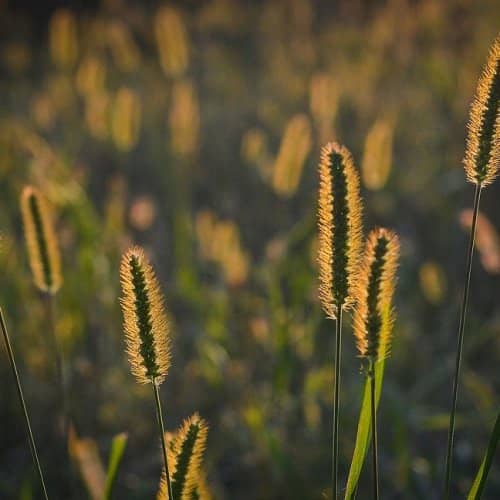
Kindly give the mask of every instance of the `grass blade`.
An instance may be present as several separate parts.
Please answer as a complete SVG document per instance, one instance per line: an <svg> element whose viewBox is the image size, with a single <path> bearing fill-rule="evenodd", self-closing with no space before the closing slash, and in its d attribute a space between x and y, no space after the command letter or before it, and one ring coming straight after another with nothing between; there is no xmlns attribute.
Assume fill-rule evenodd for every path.
<svg viewBox="0 0 500 500"><path fill-rule="evenodd" d="M368 379L365 383L362 405L360 412L356 441L348 477L345 496L345 500L353 500L357 487L358 482L366 455L370 436L371 423L370 400L370 382ZM382 386L385 360L382 360L375 365L376 381L375 393L376 395L376 405L378 408Z"/></svg>
<svg viewBox="0 0 500 500"><path fill-rule="evenodd" d="M113 438L111 448L108 465L106 476L104 499L106 500L110 500L113 486L116 478L117 472L123 456L127 443L128 435L125 433L120 433Z"/></svg>
<svg viewBox="0 0 500 500"><path fill-rule="evenodd" d="M486 453L480 466L477 474L467 498L467 500L479 500L481 497L491 465L500 437L500 413L499 413L496 420L490 439Z"/></svg>

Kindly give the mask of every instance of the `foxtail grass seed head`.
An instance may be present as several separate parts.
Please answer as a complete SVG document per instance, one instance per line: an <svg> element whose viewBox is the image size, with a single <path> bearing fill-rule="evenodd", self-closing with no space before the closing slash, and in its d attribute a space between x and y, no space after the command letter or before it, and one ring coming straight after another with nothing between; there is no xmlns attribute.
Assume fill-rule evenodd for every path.
<svg viewBox="0 0 500 500"><path fill-rule="evenodd" d="M356 304L354 315L354 332L360 357L367 358L374 362L379 361L389 355L391 334L394 318L392 301L395 285L395 277L399 256L399 239L394 232L382 228L378 228L371 231L367 240L364 258L357 285Z"/></svg>
<svg viewBox="0 0 500 500"><path fill-rule="evenodd" d="M370 190L379 190L383 188L387 182L389 177L392 165L392 156L394 125L394 120L391 118L382 118L376 121L368 133L365 142L362 166L361 168L363 184Z"/></svg>
<svg viewBox="0 0 500 500"><path fill-rule="evenodd" d="M139 66L141 57L139 49L128 26L123 22L117 20L113 20L106 26L106 34L108 45L112 55L113 61L119 70L129 73L136 70Z"/></svg>
<svg viewBox="0 0 500 500"><path fill-rule="evenodd" d="M187 31L182 18L180 12L171 6L163 6L157 13L154 20L154 29L159 55L160 63L166 76L175 77L182 75L185 71L188 65L189 59L189 43Z"/></svg>
<svg viewBox="0 0 500 500"><path fill-rule="evenodd" d="M359 179L350 153L346 148L335 143L329 143L322 150L319 171L318 231L319 297L325 314L332 319L337 316L339 308L348 308L354 302L354 288L356 283L362 243L362 206L359 188Z"/></svg>
<svg viewBox="0 0 500 500"><path fill-rule="evenodd" d="M67 9L59 9L51 17L49 29L49 41L51 57L55 64L61 68L67 68L72 66L78 57L78 48L77 21L72 11Z"/></svg>
<svg viewBox="0 0 500 500"><path fill-rule="evenodd" d="M21 208L24 230L30 265L36 287L43 292L54 294L58 291L62 283L61 266L59 248L54 229L51 210L44 196L35 188L27 185L23 190L21 196Z"/></svg>
<svg viewBox="0 0 500 500"><path fill-rule="evenodd" d="M131 366L131 370L138 382L144 384L153 382L158 385L163 382L170 366L170 349L169 326L165 310L164 301L159 285L153 270L143 251L140 247L132 247L122 257L120 269L122 296L120 300L124 319L124 327L127 352Z"/></svg>
<svg viewBox="0 0 500 500"><path fill-rule="evenodd" d="M137 144L141 123L141 102L139 97L136 92L128 88L122 87L118 91L114 100L111 119L111 131L113 139L117 148L123 152L127 152L133 149Z"/></svg>
<svg viewBox="0 0 500 500"><path fill-rule="evenodd" d="M305 114L297 114L288 121L281 142L279 151L274 164L271 182L273 188L278 195L284 197L290 197L297 191L300 181L305 163L312 146L312 136L310 120Z"/></svg>
<svg viewBox="0 0 500 500"><path fill-rule="evenodd" d="M176 82L172 88L172 92L171 105L168 118L172 150L177 154L181 156L188 156L195 153L198 146L200 121L198 100L195 88L192 82L186 79Z"/></svg>
<svg viewBox="0 0 500 500"><path fill-rule="evenodd" d="M196 413L184 421L181 427L169 441L169 464L171 468L172 492L174 499L179 500L191 500L194 494L203 489L201 470L203 455L205 449L208 430L206 422ZM167 493L167 487L165 471L163 471L157 498L157 500L168 500Z"/></svg>
<svg viewBox="0 0 500 500"><path fill-rule="evenodd" d="M500 34L495 40L492 46L485 66L481 75L471 107L468 129L467 146L464 161L467 180L472 183L485 187L492 182L498 174L500 163Z"/></svg>

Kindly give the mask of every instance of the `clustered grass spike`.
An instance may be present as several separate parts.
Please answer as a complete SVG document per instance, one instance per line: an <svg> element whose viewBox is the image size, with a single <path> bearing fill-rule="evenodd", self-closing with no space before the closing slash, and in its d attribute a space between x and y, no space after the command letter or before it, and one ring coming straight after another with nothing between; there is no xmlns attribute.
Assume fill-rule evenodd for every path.
<svg viewBox="0 0 500 500"><path fill-rule="evenodd" d="M359 177L354 167L352 157L348 149L336 143L329 143L322 150L319 168L319 195L318 218L319 239L318 252L319 274L319 297L325 314L330 318L336 318L339 308L346 309L354 303L354 293L362 244L362 205L360 196Z"/></svg>
<svg viewBox="0 0 500 500"><path fill-rule="evenodd" d="M392 301L395 285L395 273L397 268L399 255L399 239L395 233L383 228L378 228L371 231L368 237L363 261L357 287L357 301L354 316L354 332L360 357L369 359L374 362L385 358L389 354L390 348L391 333L394 317Z"/></svg>
<svg viewBox="0 0 500 500"><path fill-rule="evenodd" d="M482 187L489 185L497 177L500 164L500 34L495 40L490 50L489 56L478 83L477 89L471 107L468 128L467 144L464 162L467 180Z"/></svg>
<svg viewBox="0 0 500 500"><path fill-rule="evenodd" d="M54 228L51 210L44 196L35 188L27 185L22 191L20 200L24 231L28 252L30 265L36 287L41 291L50 294L55 294L62 285L61 263L60 254Z"/></svg>
<svg viewBox="0 0 500 500"><path fill-rule="evenodd" d="M172 494L175 500L192 500L197 499L206 500L210 498L201 468L202 461L207 439L208 427L205 421L196 413L184 421L180 428L169 440L169 464L171 468L172 488ZM157 496L157 500L169 500L167 494L167 487L165 471L163 471Z"/></svg>
<svg viewBox="0 0 500 500"><path fill-rule="evenodd" d="M123 255L120 268L120 274L122 289L121 306L123 311L126 348L131 366L131 371L139 383L154 383L158 385L164 381L170 365L170 348L169 325L165 310L164 301L156 276L142 249L136 246L131 248Z"/></svg>

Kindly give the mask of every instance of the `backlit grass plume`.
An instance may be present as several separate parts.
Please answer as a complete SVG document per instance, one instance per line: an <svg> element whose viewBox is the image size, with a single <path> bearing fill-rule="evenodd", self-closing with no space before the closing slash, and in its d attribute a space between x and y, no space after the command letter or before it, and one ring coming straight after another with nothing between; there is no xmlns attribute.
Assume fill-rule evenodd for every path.
<svg viewBox="0 0 500 500"><path fill-rule="evenodd" d="M297 114L290 119L285 128L278 153L274 163L271 181L272 187L279 196L286 197L290 197L297 191L300 181L305 163L311 149L312 143L311 123L308 117L303 114Z"/></svg>
<svg viewBox="0 0 500 500"><path fill-rule="evenodd" d="M152 383L158 385L163 382L170 366L170 351L169 328L167 317L165 311L164 302L156 276L142 249L138 247L131 247L122 258L120 272L122 291L121 306L123 311L126 348L132 371L138 382L143 384Z"/></svg>
<svg viewBox="0 0 500 500"><path fill-rule="evenodd" d="M467 144L464 163L467 180L475 185L475 189L471 227L465 270L464 287L460 312L451 407L449 424L443 500L447 500L450 496L455 419L458 396L458 391L464 336L474 246L482 189L494 181L497 175L500 164L500 36L497 36L492 46L485 66L479 80L476 93L472 103L468 128Z"/></svg>
<svg viewBox="0 0 500 500"><path fill-rule="evenodd" d="M399 244L398 237L390 230L379 228L370 232L367 240L365 254L357 286L357 301L354 314L354 331L358 350L360 356L374 362L384 359L389 353L391 332L393 320L392 301L395 283L395 275L399 253Z"/></svg>
<svg viewBox="0 0 500 500"><path fill-rule="evenodd" d="M194 498L207 499L207 492L203 482L201 467L203 455L206 443L208 427L205 421L200 418L198 414L194 414L193 416L185 420L181 427L170 440L169 455L171 467L172 492L174 500L191 500ZM163 472L157 497L157 500L170 500L167 495L167 486L165 472Z"/></svg>
<svg viewBox="0 0 500 500"><path fill-rule="evenodd" d="M59 249L54 229L51 210L44 196L35 188L27 185L23 190L21 196L21 209L23 221L25 238L28 251L30 265L36 287L41 291L50 294L55 294L59 289L62 283L60 256Z"/></svg>
<svg viewBox="0 0 500 500"><path fill-rule="evenodd" d="M475 96L472 103L468 127L467 146L464 161L465 170L468 181L485 187L493 181L497 175L500 163L500 63L500 36L498 36L491 47L489 55L478 84Z"/></svg>
<svg viewBox="0 0 500 500"><path fill-rule="evenodd" d="M131 366L131 370L138 382L143 384L152 383L155 400L158 426L161 440L167 490L171 499L172 493L168 461L168 454L159 391L159 385L165 380L170 364L170 349L169 326L165 310L164 301L159 285L154 272L143 251L140 247L134 246L123 255L120 268L120 274L122 291L121 304L124 320L124 327L127 352Z"/></svg>
<svg viewBox="0 0 500 500"><path fill-rule="evenodd" d="M399 255L399 240L395 233L381 227L370 232L366 245L364 258L357 286L356 305L354 316L354 331L360 356L368 360L368 368L366 373L370 380L370 409L371 419L373 482L374 499L379 500L378 471L377 433L376 406L376 379L375 363L385 358L389 353L390 341L393 319L392 299L395 285L395 276Z"/></svg>
<svg viewBox="0 0 500 500"><path fill-rule="evenodd" d="M115 145L120 151L129 152L136 146L139 136L141 121L142 108L140 99L136 92L129 88L123 87L117 91L112 108L111 119L111 132Z"/></svg>
<svg viewBox="0 0 500 500"><path fill-rule="evenodd" d="M320 184L319 189L318 218L319 239L318 252L319 274L319 297L324 311L329 318L336 318L340 309L345 309L353 304L354 289L358 273L358 266L362 244L362 206L359 189L359 177L354 167L352 157L348 149L336 143L329 143L322 149L319 171Z"/></svg>
<svg viewBox="0 0 500 500"><path fill-rule="evenodd" d="M350 152L346 148L335 143L328 143L322 150L319 169L318 230L319 296L323 309L329 319L336 319L336 330L334 363L335 371L334 384L332 462L332 498L337 498L338 471L339 417L339 408L341 352L342 311L353 303L361 248L362 226L361 218L362 208L359 187L359 177L355 169Z"/></svg>

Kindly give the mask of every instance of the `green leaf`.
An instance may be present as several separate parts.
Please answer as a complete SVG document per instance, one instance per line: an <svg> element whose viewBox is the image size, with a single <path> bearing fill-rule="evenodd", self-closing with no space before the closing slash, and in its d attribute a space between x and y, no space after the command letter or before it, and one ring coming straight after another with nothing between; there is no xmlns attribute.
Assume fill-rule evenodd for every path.
<svg viewBox="0 0 500 500"><path fill-rule="evenodd" d="M481 498L486 481L491 465L500 437L500 413L499 413L496 420L485 455L477 473L476 477L467 498L469 500L477 500Z"/></svg>
<svg viewBox="0 0 500 500"><path fill-rule="evenodd" d="M115 481L118 469L126 447L128 436L126 433L120 433L113 438L111 448L106 477L104 500L110 500L113 486Z"/></svg>
<svg viewBox="0 0 500 500"><path fill-rule="evenodd" d="M358 424L357 435L346 488L345 500L354 500L358 482L365 458L367 452L371 429L370 400L370 383L368 377L365 383L363 399ZM375 367L376 385L375 391L376 399L376 405L378 408L382 386L385 360L381 360Z"/></svg>

